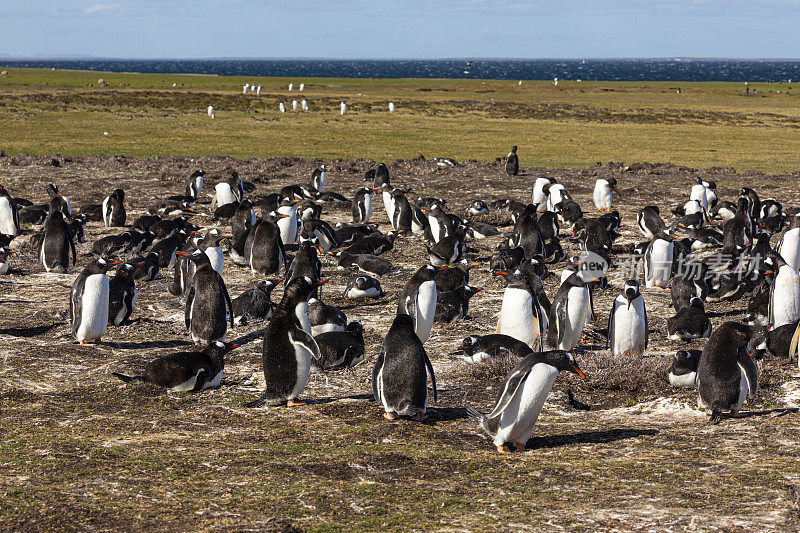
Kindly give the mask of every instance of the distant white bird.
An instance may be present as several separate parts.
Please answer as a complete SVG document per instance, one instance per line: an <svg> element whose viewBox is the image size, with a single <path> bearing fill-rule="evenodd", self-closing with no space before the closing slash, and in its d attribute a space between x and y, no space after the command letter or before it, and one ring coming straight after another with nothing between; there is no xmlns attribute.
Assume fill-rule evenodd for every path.
<svg viewBox="0 0 800 533"><path fill-rule="evenodd" d="M173 83L172 85L173 87L177 87L177 83Z"/></svg>
<svg viewBox="0 0 800 533"><path fill-rule="evenodd" d="M304 91L304 87L305 87L304 83L301 83L299 87L299 91Z"/></svg>
<svg viewBox="0 0 800 533"><path fill-rule="evenodd" d="M522 83L522 81L521 79L518 83L518 85L520 85L521 87Z"/></svg>
<svg viewBox="0 0 800 533"><path fill-rule="evenodd" d="M257 96L261 94L260 93L262 87L260 84L257 86L256 93Z"/></svg>
<svg viewBox="0 0 800 533"><path fill-rule="evenodd" d="M255 83L254 85L253 83L250 87L250 91L253 92L255 91L256 87Z"/></svg>
<svg viewBox="0 0 800 533"><path fill-rule="evenodd" d="M305 98L301 102L301 107L303 111L307 111L308 109L308 104Z"/></svg>
<svg viewBox="0 0 800 533"><path fill-rule="evenodd" d="M393 102L389 102L389 112L394 112L396 108L395 109L395 104Z"/></svg>
<svg viewBox="0 0 800 533"><path fill-rule="evenodd" d="M553 85L556 86L558 85L558 79L556 76L553 81Z"/></svg>
<svg viewBox="0 0 800 533"><path fill-rule="evenodd" d="M292 91L293 89L293 83L289 83L288 87L288 91Z"/></svg>
<svg viewBox="0 0 800 533"><path fill-rule="evenodd" d="M207 109L207 114L209 117L213 119L214 117L214 109L212 105L209 105Z"/></svg>
<svg viewBox="0 0 800 533"><path fill-rule="evenodd" d="M249 84L245 84L243 87L243 94L246 94L249 87Z"/></svg>
<svg viewBox="0 0 800 533"><path fill-rule="evenodd" d="M279 109L281 113L285 113L286 111L286 107L284 103L282 101L279 105Z"/></svg>
<svg viewBox="0 0 800 533"><path fill-rule="evenodd" d="M293 111L297 111L298 109L298 104L297 100L293 100L292 103L292 109Z"/></svg>
<svg viewBox="0 0 800 533"><path fill-rule="evenodd" d="M346 114L347 110L347 106L345 102L343 100L340 105L340 115L342 115Z"/></svg>

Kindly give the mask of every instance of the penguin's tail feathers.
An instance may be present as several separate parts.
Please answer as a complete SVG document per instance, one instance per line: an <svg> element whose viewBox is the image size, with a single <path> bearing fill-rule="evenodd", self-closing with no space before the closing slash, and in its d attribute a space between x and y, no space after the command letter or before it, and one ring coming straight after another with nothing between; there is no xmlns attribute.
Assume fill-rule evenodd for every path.
<svg viewBox="0 0 800 533"><path fill-rule="evenodd" d="M121 374L122 373L112 372L112 375L116 377L122 381L126 383L137 382L142 382L146 380L141 376L129 376Z"/></svg>
<svg viewBox="0 0 800 533"><path fill-rule="evenodd" d="M469 418L480 426L485 427L486 415L482 413L473 407L467 406L465 409Z"/></svg>

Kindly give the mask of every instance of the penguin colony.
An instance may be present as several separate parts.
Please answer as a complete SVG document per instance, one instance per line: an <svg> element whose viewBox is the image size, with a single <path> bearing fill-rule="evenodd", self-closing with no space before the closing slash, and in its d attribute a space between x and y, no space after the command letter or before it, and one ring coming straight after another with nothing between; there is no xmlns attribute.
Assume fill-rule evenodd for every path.
<svg viewBox="0 0 800 533"><path fill-rule="evenodd" d="M464 319L472 299L483 289L469 285L470 269L486 269L506 283L495 331L479 331L464 339L452 354L469 365L502 356L516 360L488 414L466 405L469 416L490 436L498 452L523 451L553 385L562 370L586 378L578 364L583 329L594 319L593 291L607 287L619 259L614 246L622 222L613 202L620 199L615 178L600 178L594 185L594 208L579 205L555 178L532 178L530 199L474 199L463 217L448 210L446 198L422 197L392 185L388 168L383 163L365 173L364 183L349 184L353 199L325 189L330 166L315 168L308 182L255 193L255 185L243 182L235 171L213 185L212 220L218 227L206 229L196 225L206 173L200 169L187 177L185 192L160 200L131 222L124 188L115 188L100 203L81 206L77 214L53 182L44 187L51 200L43 205L15 197L0 184L0 274L13 268L11 241L26 232L20 224L39 226L29 241L46 272L71 272L87 221L124 230L91 242L91 262L77 275L68 296L70 332L80 344L100 342L107 328L128 324L136 308L137 286L171 274L170 292L183 301L186 332L198 348L148 361L142 374L112 373L124 382L144 381L178 391L194 391L221 386L226 353L239 346L226 340L231 327L261 322L265 390L247 406L300 405L310 374L350 368L371 359L373 397L386 419L426 419L430 394L437 399L436 375L425 345L436 325ZM607 346L613 357L644 357L651 333L678 340L709 338L703 350L678 350L667 378L674 387L698 389L698 404L715 423L738 412L746 401L758 394L758 364L765 357L796 358L800 336L800 214L745 187L733 201L719 200L714 183L699 178L687 186L688 200L673 207L674 222L663 221L663 206L640 206L634 224L645 240L634 247L633 259L644 275L624 281L608 315ZM324 301L325 272L333 268L352 271L343 296L361 303L385 296L379 279L399 272L383 255L407 239L420 239L428 252L397 297L397 311L377 355L365 352L363 323L348 321L345 313ZM670 290L675 314L668 321L668 332L650 332L641 280L646 288ZM705 301L746 301L746 322L728 321L714 331L705 312ZM246 269L255 277L254 287L232 298L224 282L226 269ZM507 212L514 224L509 234L470 218L496 211ZM348 224L325 221L323 211L330 204L345 204L353 219ZM510 179L522 179L516 145L505 159L504 170ZM491 237L498 242L491 257L480 258L470 242ZM561 266L559 290L548 296L542 282ZM568 259L559 241L570 238L585 252ZM383 233L372 219L381 203L391 229ZM447 157L431 161L441 168L458 164ZM281 299L273 303L272 292L283 284Z"/></svg>

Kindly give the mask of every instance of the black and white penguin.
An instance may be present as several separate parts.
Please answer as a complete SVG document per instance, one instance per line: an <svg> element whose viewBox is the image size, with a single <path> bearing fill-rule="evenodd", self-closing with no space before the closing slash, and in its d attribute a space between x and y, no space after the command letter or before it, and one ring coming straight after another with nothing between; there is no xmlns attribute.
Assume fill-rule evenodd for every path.
<svg viewBox="0 0 800 533"><path fill-rule="evenodd" d="M163 218L163 216L159 214L153 215L146 214L139 217L134 221L132 225L132 229L136 229L142 231L149 231L154 224L161 221Z"/></svg>
<svg viewBox="0 0 800 533"><path fill-rule="evenodd" d="M710 423L718 423L724 413L737 413L748 397L754 399L758 391L758 373L756 365L749 354L748 347L754 328L733 322L725 322L713 333L702 352L697 369L698 405L701 409L706 409L711 415Z"/></svg>
<svg viewBox="0 0 800 533"><path fill-rule="evenodd" d="M38 245L38 256L46 271L50 272L65 273L69 270L70 261L74 267L76 255L75 246L72 234L62 212L56 210L47 217Z"/></svg>
<svg viewBox="0 0 800 533"><path fill-rule="evenodd" d="M309 183L309 187L314 191L321 193L323 192L326 183L327 173L330 169L327 165L322 165L319 167L315 168L311 175Z"/></svg>
<svg viewBox="0 0 800 533"><path fill-rule="evenodd" d="M496 333L510 336L525 343L533 350L540 351L545 333L548 327L548 317L543 313L538 301L537 294L529 279L519 271L509 274L504 271L498 271L498 275L506 275L508 284L504 292L500 313L496 329Z"/></svg>
<svg viewBox="0 0 800 533"><path fill-rule="evenodd" d="M564 185L556 183L548 187L547 204L547 210L556 212L560 209L556 208L560 203L567 200L572 200Z"/></svg>
<svg viewBox="0 0 800 533"><path fill-rule="evenodd" d="M109 319L109 280L106 273L109 268L119 262L111 263L99 258L90 262L77 277L71 289L69 312L72 334L81 344L99 342L106 329Z"/></svg>
<svg viewBox="0 0 800 533"><path fill-rule="evenodd" d="M516 145L512 147L511 152L507 155L506 159L505 168L506 173L510 176L514 176L518 175L519 171L519 163L517 153L517 147Z"/></svg>
<svg viewBox="0 0 800 533"><path fill-rule="evenodd" d="M637 212L637 225L641 233L648 239L653 239L657 235L665 230L666 230L666 225L660 216L658 206L647 206Z"/></svg>
<svg viewBox="0 0 800 533"><path fill-rule="evenodd" d="M569 371L585 379L572 354L562 350L531 353L523 358L506 377L492 411L486 415L470 407L466 408L469 416L491 437L498 452L507 454L506 444L514 444L517 452L524 452L526 443L530 438L543 406L560 372Z"/></svg>
<svg viewBox="0 0 800 533"><path fill-rule="evenodd" d="M399 296L397 313L407 314L412 318L416 335L423 343L428 340L433 325L437 304L437 290L434 278L437 268L431 265L425 265L417 270L407 282Z"/></svg>
<svg viewBox="0 0 800 533"><path fill-rule="evenodd" d="M395 269L391 262L383 258L370 254L354 254L346 251L337 252L337 268L341 270L356 266L359 270L376 277L382 277Z"/></svg>
<svg viewBox="0 0 800 533"><path fill-rule="evenodd" d="M230 203L237 202L241 202L242 198L241 190L239 187L241 181L238 176L229 180L220 182L215 185L216 199L216 204L218 207Z"/></svg>
<svg viewBox="0 0 800 533"><path fill-rule="evenodd" d="M777 251L785 261L789 265L797 271L800 271L800 227L790 227L781 238L777 247Z"/></svg>
<svg viewBox="0 0 800 533"><path fill-rule="evenodd" d="M161 357L148 363L142 375L130 376L115 372L111 373L119 379L127 383L134 382L147 382L177 391L198 391L206 389L219 387L223 375L225 354L231 350L239 347L239 345L217 341L213 341L201 351L191 351L174 353Z"/></svg>
<svg viewBox="0 0 800 533"><path fill-rule="evenodd" d="M17 207L16 203L4 187L0 184L0 233L14 237L20 233L19 219Z"/></svg>
<svg viewBox="0 0 800 533"><path fill-rule="evenodd" d="M118 188L103 200L102 204L103 220L106 227L121 227L125 226L127 214L124 202L125 194L124 190Z"/></svg>
<svg viewBox="0 0 800 533"><path fill-rule="evenodd" d="M61 194L55 184L51 182L46 186L46 190L50 198L50 205L51 211L55 209L61 210L67 218L71 218L71 203L69 199Z"/></svg>
<svg viewBox="0 0 800 533"><path fill-rule="evenodd" d="M135 262L136 266L133 272L133 276L134 280L144 282L156 280L160 275L160 260L159 253L155 252L151 252L142 258L138 258Z"/></svg>
<svg viewBox="0 0 800 533"><path fill-rule="evenodd" d="M692 297L688 306L684 307L677 312L675 316L667 319L667 326L670 340L687 340L697 338L708 338L711 334L712 326L710 321L705 313L704 305L701 299L697 297Z"/></svg>
<svg viewBox="0 0 800 533"><path fill-rule="evenodd" d="M269 320L273 314L274 308L271 298L271 294L275 287L284 280L281 279L277 280L263 280L259 282L255 288L247 290L237 297L232 300L233 313L234 317L234 324L239 325L248 325L250 320Z"/></svg>
<svg viewBox="0 0 800 533"><path fill-rule="evenodd" d="M261 276L268 276L280 273L284 268L286 257L278 225L269 220L263 219L250 228L245 242L243 254L247 261L253 274Z"/></svg>
<svg viewBox="0 0 800 533"><path fill-rule="evenodd" d="M709 207L708 197L707 193L708 189L706 187L702 182L702 178L698 177L696 179L696 184L692 186L690 194L690 200L698 202L702 207L705 212Z"/></svg>
<svg viewBox="0 0 800 533"><path fill-rule="evenodd" d="M671 302L674 309L678 311L688 306L692 298L697 297L704 301L709 294L709 287L705 280L705 275L701 273L697 276L692 276L690 272L687 272L682 275L674 278L670 289L671 293ZM701 265L705 266L702 262Z"/></svg>
<svg viewBox="0 0 800 533"><path fill-rule="evenodd" d="M291 205L282 205L274 212L277 216L277 220L276 222L280 230L280 234L283 245L290 245L296 243L298 232L298 224L297 213L295 207Z"/></svg>
<svg viewBox="0 0 800 533"><path fill-rule="evenodd" d="M308 300L307 311L310 323L312 336L316 336L322 333L336 331L343 331L347 325L346 315L341 310L318 299L313 297Z"/></svg>
<svg viewBox="0 0 800 533"><path fill-rule="evenodd" d="M453 234L443 238L430 247L426 247L430 264L437 266L443 266L455 264L462 260L463 255L466 251L466 245L464 241L465 233L463 229L459 228Z"/></svg>
<svg viewBox="0 0 800 533"><path fill-rule="evenodd" d="M9 265L8 258L10 254L20 253L16 250L11 249L8 245L2 245L0 248L0 274L6 274L9 270Z"/></svg>
<svg viewBox="0 0 800 533"><path fill-rule="evenodd" d="M128 231L125 232L100 238L93 243L91 253L97 257L103 257L107 258L123 254L129 247L131 240L131 233Z"/></svg>
<svg viewBox="0 0 800 533"><path fill-rule="evenodd" d="M437 294L436 311L434 317L434 322L447 323L451 323L466 317L468 312L469 304L470 299L479 292L483 290L482 288L473 287L469 285L465 285L452 291L441 292Z"/></svg>
<svg viewBox="0 0 800 533"><path fill-rule="evenodd" d="M385 294L381 287L380 283L376 278L366 275L358 275L350 278L343 293L343 297L351 299L374 298L379 298Z"/></svg>
<svg viewBox="0 0 800 533"><path fill-rule="evenodd" d="M737 205L729 201L718 202L710 211L709 213L711 221L719 219L723 221L723 223L734 218L737 211Z"/></svg>
<svg viewBox="0 0 800 533"><path fill-rule="evenodd" d="M403 191L395 188L391 193L393 205L393 213L391 221L392 226L395 231L399 231L412 232L412 207L407 197Z"/></svg>
<svg viewBox="0 0 800 533"><path fill-rule="evenodd" d="M202 240L197 243L197 248L201 250L208 256L213 269L221 275L224 267L224 254L220 244L223 239L233 238L233 234L221 233L215 228L208 231Z"/></svg>
<svg viewBox="0 0 800 533"><path fill-rule="evenodd" d="M469 273L472 268L480 264L463 260L453 267L441 267L437 269L434 275L437 291L441 292L452 291L469 284Z"/></svg>
<svg viewBox="0 0 800 533"><path fill-rule="evenodd" d="M352 220L354 224L367 224L372 214L372 193L376 190L368 187L363 187L356 192L352 201Z"/></svg>
<svg viewBox="0 0 800 533"><path fill-rule="evenodd" d="M186 297L185 312L185 321L186 327L190 332L193 341L198 344L206 344L216 341L224 341L227 333L228 323L228 312L231 327L233 327L234 313L232 303L223 279L213 268L206 254L200 250L196 250L187 256L196 266L196 270ZM176 252L181 255L187 252Z"/></svg>
<svg viewBox="0 0 800 533"><path fill-rule="evenodd" d="M467 215L475 216L489 213L489 208L487 204L483 200L477 199L470 202L466 209Z"/></svg>
<svg viewBox="0 0 800 533"><path fill-rule="evenodd" d="M159 241L153 245L151 252L159 254L159 268L170 268L174 267L176 260L175 253L183 247L189 235L186 230L182 229L175 232L170 236Z"/></svg>
<svg viewBox="0 0 800 533"><path fill-rule="evenodd" d="M740 197L738 201L736 215L730 220L725 223L723 227L723 248L726 250L739 250L752 244L753 240L753 224L749 214L748 201L748 197Z"/></svg>
<svg viewBox="0 0 800 533"><path fill-rule="evenodd" d="M614 191L617 184L615 178L600 178L596 180L593 195L594 203L598 211L611 211L612 207L612 192Z"/></svg>
<svg viewBox="0 0 800 533"><path fill-rule="evenodd" d="M138 296L135 280L133 276L133 272L137 265L130 263L122 263L118 268L114 277L109 280L108 325L118 326L127 324L131 315Z"/></svg>
<svg viewBox="0 0 800 533"><path fill-rule="evenodd" d="M621 293L613 302L609 318L608 333L609 348L614 356L642 356L648 345L648 322L644 298L640 292L638 282L634 280L626 281Z"/></svg>
<svg viewBox="0 0 800 533"><path fill-rule="evenodd" d="M301 240L307 239L326 252L341 245L338 239L336 232L328 222L320 219L310 219L302 222L300 235Z"/></svg>
<svg viewBox="0 0 800 533"><path fill-rule="evenodd" d="M373 370L373 391L375 400L383 406L385 419L393 420L401 416L407 416L419 421L425 420L428 400L427 374L430 374L435 402L438 396L433 368L421 341L415 332L414 321L408 314L400 313L395 318L385 338Z"/></svg>
<svg viewBox="0 0 800 533"><path fill-rule="evenodd" d="M674 249L674 238L662 232L655 236L646 249L644 255L644 273L645 283L647 288L657 287L666 288L672 276L673 269Z"/></svg>
<svg viewBox="0 0 800 533"><path fill-rule="evenodd" d="M496 357L507 356L523 357L532 352L529 345L511 336L500 334L489 334L487 335L466 337L455 351L448 355L460 355L465 362L470 363L476 363Z"/></svg>
<svg viewBox="0 0 800 533"><path fill-rule="evenodd" d="M536 179L532 188L531 199L531 204L538 205L538 211L542 212L546 210L546 205L548 196L549 188L551 185L556 183L555 178L545 177L540 177Z"/></svg>
<svg viewBox="0 0 800 533"><path fill-rule="evenodd" d="M599 278L593 278L583 270L579 270L565 279L554 297L552 302L544 344L544 350L561 350L572 351L577 345L585 325L589 323L591 315L591 305L590 291L587 286L590 282L599 282Z"/></svg>
<svg viewBox="0 0 800 533"><path fill-rule="evenodd" d="M155 237L153 233L149 231L141 231L137 229L132 229L127 232L130 234L130 239L127 247L126 252L134 254L149 250L152 246ZM78 218L77 216L73 220L73 225Z"/></svg>
<svg viewBox="0 0 800 533"><path fill-rule="evenodd" d="M770 270L765 273L774 275L770 291L770 298L769 315L772 326L776 328L788 323L792 323L800 319L800 274L793 268L779 255L774 254L767 257L763 262Z"/></svg>
<svg viewBox="0 0 800 533"><path fill-rule="evenodd" d="M187 180L185 192L186 196L196 200L199 196L202 190L204 179L204 177L208 172L201 170L196 170L191 174Z"/></svg>
<svg viewBox="0 0 800 533"><path fill-rule="evenodd" d="M319 358L312 361L312 369L322 371L334 370L354 367L365 359L365 349L363 337L363 325L359 322L351 322L341 331L329 331L314 335L314 339L317 343L319 348Z"/></svg>
<svg viewBox="0 0 800 533"><path fill-rule="evenodd" d="M262 361L266 387L260 398L245 405L249 407L285 404L289 406L304 405L296 400L302 392L309 378L312 361L320 358L319 348L315 340L303 327L298 317L298 313L305 313L307 299L316 285L324 284L324 281L315 282L307 277L297 277L287 283L281 300L276 307L272 318L264 331Z"/></svg>
<svg viewBox="0 0 800 533"><path fill-rule="evenodd" d="M668 376L669 381L671 386L677 388L696 388L696 382L697 370L701 352L700 350L679 350L674 354L672 364Z"/></svg>

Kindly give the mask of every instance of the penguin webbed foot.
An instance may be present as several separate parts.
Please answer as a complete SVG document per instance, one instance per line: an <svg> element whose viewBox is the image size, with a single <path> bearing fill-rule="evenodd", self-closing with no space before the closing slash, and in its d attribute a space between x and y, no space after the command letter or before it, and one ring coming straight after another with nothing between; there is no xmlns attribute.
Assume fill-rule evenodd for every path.
<svg viewBox="0 0 800 533"><path fill-rule="evenodd" d="M383 415L386 420L393 421L398 420L399 418L397 414L398 413L390 412L392 413L386 412L385 411Z"/></svg>
<svg viewBox="0 0 800 533"><path fill-rule="evenodd" d="M498 453L503 454L511 454L512 452L505 447L505 444L501 444L503 445L498 445L496 448Z"/></svg>
<svg viewBox="0 0 800 533"><path fill-rule="evenodd" d="M717 425L723 420L724 416L721 412L715 410L715 411L712 412L708 422L709 425Z"/></svg>
<svg viewBox="0 0 800 533"><path fill-rule="evenodd" d="M519 453L524 453L525 451L525 443L521 443L517 442L515 444L516 451Z"/></svg>
<svg viewBox="0 0 800 533"><path fill-rule="evenodd" d="M307 402L298 401L295 399L288 399L286 403L287 408L288 407L294 407L307 405Z"/></svg>

